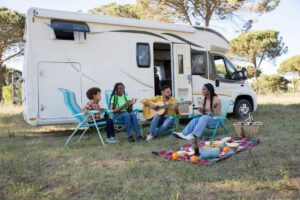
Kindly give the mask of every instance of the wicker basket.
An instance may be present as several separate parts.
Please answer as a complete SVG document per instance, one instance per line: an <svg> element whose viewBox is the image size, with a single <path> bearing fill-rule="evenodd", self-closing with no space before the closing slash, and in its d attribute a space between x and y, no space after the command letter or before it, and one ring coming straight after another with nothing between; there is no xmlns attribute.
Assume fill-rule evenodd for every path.
<svg viewBox="0 0 300 200"><path fill-rule="evenodd" d="M258 135L258 131L260 127L263 123L261 122L236 122L232 124L234 126L237 133L239 135L243 137L257 137Z"/></svg>

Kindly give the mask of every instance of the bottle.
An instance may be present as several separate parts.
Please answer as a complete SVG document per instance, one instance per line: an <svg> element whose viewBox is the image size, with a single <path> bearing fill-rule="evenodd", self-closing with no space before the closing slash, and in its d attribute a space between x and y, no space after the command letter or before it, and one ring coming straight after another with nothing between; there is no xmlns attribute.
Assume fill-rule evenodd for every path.
<svg viewBox="0 0 300 200"><path fill-rule="evenodd" d="M199 156L201 154L199 152L198 139L199 138L195 137L194 142L194 153L195 151L194 155L196 156Z"/></svg>

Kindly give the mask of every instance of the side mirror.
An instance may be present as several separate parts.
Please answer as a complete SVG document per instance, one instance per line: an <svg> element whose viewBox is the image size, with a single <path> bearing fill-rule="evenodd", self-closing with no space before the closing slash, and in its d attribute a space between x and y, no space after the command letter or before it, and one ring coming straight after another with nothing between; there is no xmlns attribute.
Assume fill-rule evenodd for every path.
<svg viewBox="0 0 300 200"><path fill-rule="evenodd" d="M219 79L216 79L215 82L215 86L218 87L219 87L220 83Z"/></svg>
<svg viewBox="0 0 300 200"><path fill-rule="evenodd" d="M241 71L242 73L242 80L246 80L247 78L247 72L246 68L243 67Z"/></svg>

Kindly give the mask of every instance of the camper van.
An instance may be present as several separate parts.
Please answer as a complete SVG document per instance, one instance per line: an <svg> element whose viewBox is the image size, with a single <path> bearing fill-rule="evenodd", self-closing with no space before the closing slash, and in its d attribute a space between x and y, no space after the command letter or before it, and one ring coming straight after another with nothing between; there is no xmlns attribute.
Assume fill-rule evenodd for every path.
<svg viewBox="0 0 300 200"><path fill-rule="evenodd" d="M34 126L52 124L75 123L75 120L64 104L63 97L58 88L68 89L75 93L77 103L81 106L87 103L86 91L91 87L98 87L102 89L102 106L106 108L105 97L105 91L111 90L116 82L123 82L126 87L126 91L130 97L136 97L138 100L160 94L160 86L169 85L172 89L173 96L180 101L191 100L193 105L181 105L180 110L182 115L197 114L197 109L203 97L201 92L203 84L210 83L214 85L217 93L221 98L233 100L234 104L228 111L238 117L246 116L250 111L255 111L257 107L256 94L245 79L246 70L237 70L226 56L230 46L228 40L215 30L205 27L197 27L124 18L52 10L36 8L30 8L27 13L25 37L26 44L22 86L24 118L30 124ZM139 103L135 107L141 108L143 104Z"/></svg>

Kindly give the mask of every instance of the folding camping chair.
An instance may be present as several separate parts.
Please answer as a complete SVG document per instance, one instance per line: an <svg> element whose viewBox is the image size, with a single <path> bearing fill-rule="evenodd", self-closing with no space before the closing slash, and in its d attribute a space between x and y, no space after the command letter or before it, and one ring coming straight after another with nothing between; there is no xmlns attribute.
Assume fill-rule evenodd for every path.
<svg viewBox="0 0 300 200"><path fill-rule="evenodd" d="M67 146L71 139L79 129L83 127L86 128L82 133L80 137L76 143L74 144L78 144L82 139L87 130L91 127L95 127L98 135L103 145L105 145L99 130L99 126L103 126L106 125L106 122L96 122L95 117L94 119L94 114L99 113L99 111L95 110L90 111L86 114L82 113L82 111L78 105L76 101L75 93L69 90L60 88L58 89L63 95L65 104L69 110L75 118L78 123L78 124L75 131L71 134L67 141L66 140L65 146ZM91 116L93 120L93 123L88 123L87 120ZM102 109L101 114L102 114L107 111L103 110Z"/></svg>
<svg viewBox="0 0 300 200"><path fill-rule="evenodd" d="M226 133L228 132L228 128L225 123L226 117L230 106L235 104L234 103L232 100L221 100L221 115L219 116L215 116L213 117L216 122L217 122L215 126L210 126L205 129L204 133L212 135L210 136L203 135L204 139L205 138L211 139L215 137L218 132L219 128L223 128L224 132ZM190 115L189 118L193 118L191 119L197 118L202 116L200 115Z"/></svg>
<svg viewBox="0 0 300 200"><path fill-rule="evenodd" d="M114 114L110 109L109 111L110 107L110 99L112 92L111 90L107 90L106 92L105 90L105 95L106 103L108 111L109 115L110 113L110 118L112 118L114 122L115 126L123 125L124 127L125 122L122 120L118 120L114 119ZM138 114L141 111L138 109L133 109L133 112L136 114L140 128L142 136L143 136L143 129L141 124L141 120L139 119Z"/></svg>

